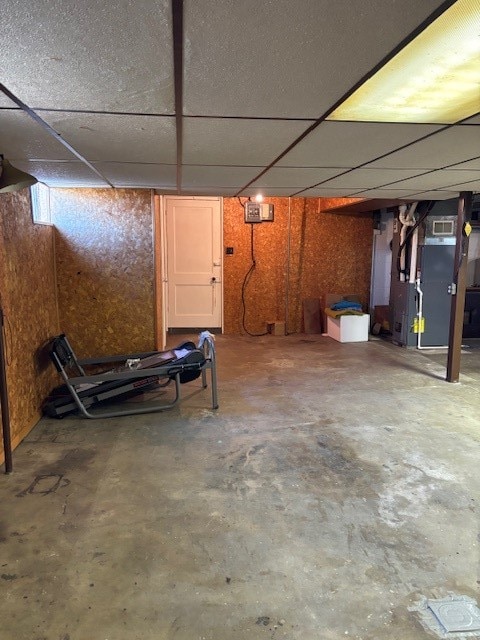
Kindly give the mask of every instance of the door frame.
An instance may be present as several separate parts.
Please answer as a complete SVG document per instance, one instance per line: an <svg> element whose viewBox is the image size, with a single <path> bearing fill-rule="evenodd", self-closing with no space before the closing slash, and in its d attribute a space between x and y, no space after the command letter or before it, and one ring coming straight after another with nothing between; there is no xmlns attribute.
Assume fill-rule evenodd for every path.
<svg viewBox="0 0 480 640"><path fill-rule="evenodd" d="M163 226L165 217L163 213L164 203L164 197L153 192L153 226L154 272L154 333L155 347L158 351L166 349L166 315L164 302L166 293L166 265L164 247L164 242L165 230Z"/></svg>
<svg viewBox="0 0 480 640"><path fill-rule="evenodd" d="M168 273L167 269L168 247L166 211L166 198L187 201L196 201L200 200L207 201L218 201L220 208L220 241L221 271L221 296L220 323L222 334L224 330L224 262L223 239L223 198L218 196L181 196L167 194L154 196L154 245L155 267L155 288L156 294L155 315L157 320L155 324L155 339L160 348L165 349L168 325Z"/></svg>

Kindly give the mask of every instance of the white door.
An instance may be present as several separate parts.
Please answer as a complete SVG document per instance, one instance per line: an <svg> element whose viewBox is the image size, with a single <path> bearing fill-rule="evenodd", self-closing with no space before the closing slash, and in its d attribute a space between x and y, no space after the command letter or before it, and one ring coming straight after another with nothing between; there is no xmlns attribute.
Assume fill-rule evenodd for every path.
<svg viewBox="0 0 480 640"><path fill-rule="evenodd" d="M197 198L165 197L167 273L167 328L222 328L223 289L222 284L222 222L220 198Z"/></svg>

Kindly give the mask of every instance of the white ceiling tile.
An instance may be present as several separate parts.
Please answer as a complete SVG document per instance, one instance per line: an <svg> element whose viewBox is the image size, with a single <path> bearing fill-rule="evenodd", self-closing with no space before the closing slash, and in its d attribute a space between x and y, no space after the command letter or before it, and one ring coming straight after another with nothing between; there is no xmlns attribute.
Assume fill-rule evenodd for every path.
<svg viewBox="0 0 480 640"><path fill-rule="evenodd" d="M206 166L183 166L182 173L182 190L200 187L231 187L238 191L241 187L252 179L262 168L255 167Z"/></svg>
<svg viewBox="0 0 480 640"><path fill-rule="evenodd" d="M108 163L100 162L93 164L98 170L103 175L116 187L158 188L159 189L176 189L176 165L143 164L137 163Z"/></svg>
<svg viewBox="0 0 480 640"><path fill-rule="evenodd" d="M418 139L439 129L438 125L374 123L332 122L328 121L321 124L308 135L278 162L278 166L338 167L349 168L368 162L403 145Z"/></svg>
<svg viewBox="0 0 480 640"><path fill-rule="evenodd" d="M148 113L173 113L173 69L171 8L169 0L137 0L133 2L89 0L35 0L26 7L22 0L11 0L2 4L0 28L0 38L3 53L8 52L2 62L2 83L24 102L33 108L55 108Z"/></svg>
<svg viewBox="0 0 480 640"><path fill-rule="evenodd" d="M232 119L204 118L184 118L183 125L183 161L187 164L213 165L254 166L265 166L271 162L312 123L293 121Z"/></svg>
<svg viewBox="0 0 480 640"><path fill-rule="evenodd" d="M337 168L301 168L279 167L273 167L252 184L253 187L285 187L304 188L325 180L337 174L342 171Z"/></svg>
<svg viewBox="0 0 480 640"><path fill-rule="evenodd" d="M0 152L9 160L15 164L15 160L39 159L54 160L72 160L76 159L74 155L22 110L8 110L0 109Z"/></svg>
<svg viewBox="0 0 480 640"><path fill-rule="evenodd" d="M38 181L43 183L50 187L109 187L110 185L82 162L57 162L41 161L37 162L19 161L14 164L19 169L27 172L37 178Z"/></svg>
<svg viewBox="0 0 480 640"><path fill-rule="evenodd" d="M85 158L90 161L110 161L176 164L175 119L169 116L139 116L52 112L44 111L39 115Z"/></svg>
<svg viewBox="0 0 480 640"><path fill-rule="evenodd" d="M477 157L480 149L480 126L454 126L437 133L425 139L370 164L369 166L385 168L414 168L427 170L445 167Z"/></svg>
<svg viewBox="0 0 480 640"><path fill-rule="evenodd" d="M441 4L441 0L425 0L405 3L392 0L370 0L354 10L351 0L281 0L262 2L255 0L185 0L185 114L282 117L319 117L390 52Z"/></svg>

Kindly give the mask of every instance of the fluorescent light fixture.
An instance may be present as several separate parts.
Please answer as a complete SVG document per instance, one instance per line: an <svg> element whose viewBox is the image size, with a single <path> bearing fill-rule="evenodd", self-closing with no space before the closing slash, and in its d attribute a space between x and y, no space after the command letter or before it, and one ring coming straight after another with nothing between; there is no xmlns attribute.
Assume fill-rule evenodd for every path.
<svg viewBox="0 0 480 640"><path fill-rule="evenodd" d="M327 120L451 124L480 112L480 6L477 0L458 0L374 75L368 80L329 116Z"/></svg>

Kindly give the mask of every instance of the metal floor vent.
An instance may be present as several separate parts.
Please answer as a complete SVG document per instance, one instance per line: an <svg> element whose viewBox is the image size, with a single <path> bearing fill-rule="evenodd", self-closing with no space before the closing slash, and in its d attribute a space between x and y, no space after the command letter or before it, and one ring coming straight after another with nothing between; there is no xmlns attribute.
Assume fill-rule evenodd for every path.
<svg viewBox="0 0 480 640"><path fill-rule="evenodd" d="M466 596L451 594L448 597L436 600L424 598L413 607L408 610L417 612L420 616L420 620L425 628L436 633L441 638L476 638L480 640L480 611L475 600Z"/></svg>

